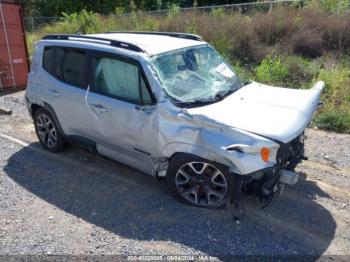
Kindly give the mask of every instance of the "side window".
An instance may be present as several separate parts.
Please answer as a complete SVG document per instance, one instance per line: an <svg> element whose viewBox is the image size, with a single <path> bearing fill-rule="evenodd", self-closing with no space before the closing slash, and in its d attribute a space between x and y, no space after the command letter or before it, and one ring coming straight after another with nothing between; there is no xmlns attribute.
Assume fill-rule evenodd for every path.
<svg viewBox="0 0 350 262"><path fill-rule="evenodd" d="M100 92L104 94L123 99L127 100L132 102L141 103L140 88L140 83L141 83L142 96L144 102L149 101L151 102L151 98L146 87L146 85L142 78L139 82L140 75L138 66L130 63L119 60L114 58L106 57L95 57L93 62L94 66L94 70L95 88Z"/></svg>
<svg viewBox="0 0 350 262"><path fill-rule="evenodd" d="M82 87L87 87L87 82L86 69L85 67L86 63L85 52L79 50L71 49L60 49L59 56L62 57L61 59L60 75L60 79L68 84L75 86Z"/></svg>
<svg viewBox="0 0 350 262"><path fill-rule="evenodd" d="M56 48L54 47L45 47L43 54L43 58L42 65L45 70L52 75L56 77L56 62L55 64L56 58Z"/></svg>

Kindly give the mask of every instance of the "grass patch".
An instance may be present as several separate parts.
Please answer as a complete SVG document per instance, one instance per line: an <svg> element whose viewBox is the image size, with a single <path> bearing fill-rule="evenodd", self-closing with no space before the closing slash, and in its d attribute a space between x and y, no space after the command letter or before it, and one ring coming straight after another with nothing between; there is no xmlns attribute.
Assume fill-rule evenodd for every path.
<svg viewBox="0 0 350 262"><path fill-rule="evenodd" d="M285 80L289 74L289 70L285 63L283 62L279 56L272 57L271 55L268 55L261 63L256 69L255 79L260 82L263 82L269 84L278 84L276 85L284 84Z"/></svg>

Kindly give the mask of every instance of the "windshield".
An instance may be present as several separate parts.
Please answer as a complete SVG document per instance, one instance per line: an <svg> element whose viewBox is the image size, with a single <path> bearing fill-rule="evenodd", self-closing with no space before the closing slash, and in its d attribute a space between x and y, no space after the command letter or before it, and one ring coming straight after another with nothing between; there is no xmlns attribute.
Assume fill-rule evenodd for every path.
<svg viewBox="0 0 350 262"><path fill-rule="evenodd" d="M162 84L165 91L175 102L187 104L194 103L208 103L218 101L243 86L233 70L214 49L207 45L203 46L186 48L155 56L150 60Z"/></svg>

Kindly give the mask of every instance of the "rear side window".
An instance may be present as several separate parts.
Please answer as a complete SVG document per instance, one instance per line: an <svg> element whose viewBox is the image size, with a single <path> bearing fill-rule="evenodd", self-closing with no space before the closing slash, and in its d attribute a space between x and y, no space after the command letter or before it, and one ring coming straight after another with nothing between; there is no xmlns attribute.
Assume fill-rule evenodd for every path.
<svg viewBox="0 0 350 262"><path fill-rule="evenodd" d="M61 81L74 86L81 87L87 87L86 64L86 58L84 50L70 48L47 46L49 47L45 47L43 55L43 68L49 73Z"/></svg>
<svg viewBox="0 0 350 262"><path fill-rule="evenodd" d="M56 56L56 48L54 47L45 47L43 55L43 67L47 72L56 77L56 62L55 64Z"/></svg>
<svg viewBox="0 0 350 262"><path fill-rule="evenodd" d="M85 52L80 50L70 49L62 49L62 51L60 49L60 53L63 51L63 54L61 59L60 76L61 80L69 84L74 86L85 87L87 84L86 69Z"/></svg>

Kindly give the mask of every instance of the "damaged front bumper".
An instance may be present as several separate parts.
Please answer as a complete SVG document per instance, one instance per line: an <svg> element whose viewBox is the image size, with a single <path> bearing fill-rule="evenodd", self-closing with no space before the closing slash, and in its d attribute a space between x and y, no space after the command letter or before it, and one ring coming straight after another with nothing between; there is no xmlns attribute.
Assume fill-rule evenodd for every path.
<svg viewBox="0 0 350 262"><path fill-rule="evenodd" d="M234 188L229 196L227 206L232 208L233 216L234 220L239 220L243 218L244 214L244 210L242 202L242 194L254 195L258 197L262 203L262 208L268 206L271 202L276 191L280 190L281 193L285 184L294 185L298 182L299 175L294 170L298 163L305 159L304 152L304 134L302 134L288 143L281 143L276 156L277 163L274 166L262 169L247 175L238 175L231 171L235 178Z"/></svg>
<svg viewBox="0 0 350 262"><path fill-rule="evenodd" d="M304 141L305 139L304 134L302 134L296 138L288 143L280 143L280 147L277 154L277 162L274 166L255 172L251 174L246 178L244 180L242 184L243 186L243 191L251 195L255 195L259 197L263 202L270 201L275 192L286 184L291 185L295 185L298 181L299 176L297 172L294 171L296 166L303 160L307 158L304 155Z"/></svg>
<svg viewBox="0 0 350 262"><path fill-rule="evenodd" d="M242 193L246 193L252 195L258 196L262 204L262 208L264 208L270 204L273 198L274 194L279 188L283 188L285 184L291 185L295 185L298 181L299 176L296 172L288 170L282 169L276 165L276 166L263 170L262 179L258 180L254 179L247 181L248 176L238 176L235 184L236 186L235 190L231 194L228 200L228 207L232 206L233 217L235 221L242 219L244 215L244 210L242 202ZM267 185L273 186L268 189ZM274 180L277 178L277 181Z"/></svg>

